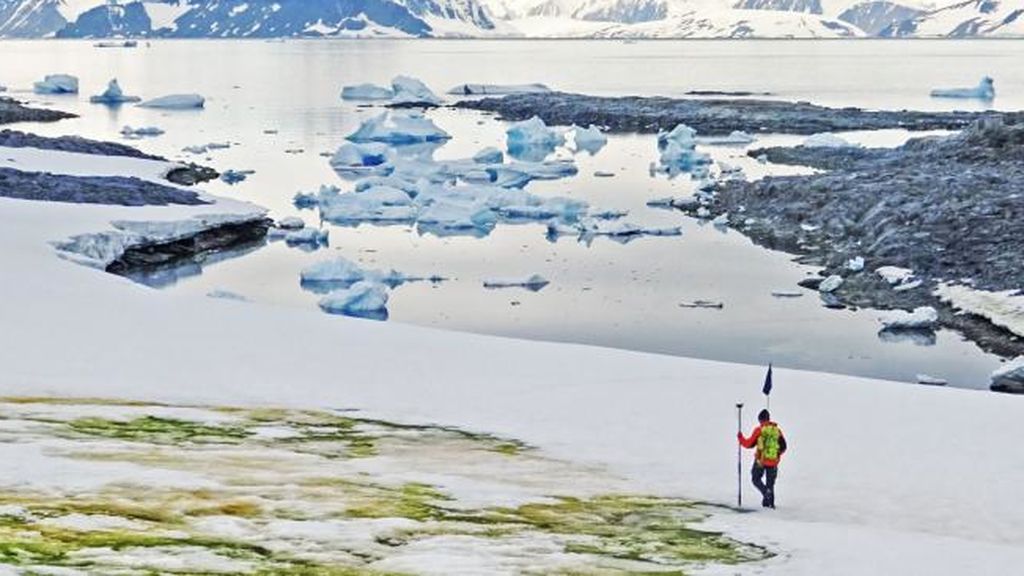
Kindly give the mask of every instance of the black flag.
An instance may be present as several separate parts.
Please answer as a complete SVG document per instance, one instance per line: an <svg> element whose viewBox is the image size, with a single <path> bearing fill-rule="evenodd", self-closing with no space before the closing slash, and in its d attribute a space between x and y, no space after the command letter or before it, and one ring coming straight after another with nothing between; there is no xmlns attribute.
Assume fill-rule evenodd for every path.
<svg viewBox="0 0 1024 576"><path fill-rule="evenodd" d="M770 364L766 375L763 387L763 395L769 396L773 386L772 377L772 365Z"/></svg>

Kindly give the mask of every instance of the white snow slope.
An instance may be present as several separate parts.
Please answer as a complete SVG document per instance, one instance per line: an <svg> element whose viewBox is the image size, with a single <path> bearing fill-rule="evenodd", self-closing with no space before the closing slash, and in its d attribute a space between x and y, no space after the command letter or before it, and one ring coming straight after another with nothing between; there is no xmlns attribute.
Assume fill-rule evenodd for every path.
<svg viewBox="0 0 1024 576"><path fill-rule="evenodd" d="M233 208L229 205L132 208L0 200L0 255L6 272L0 290L0 394L127 398L169 402L359 408L382 417L452 425L515 437L561 458L605 465L637 489L730 504L735 499L735 401L747 402L746 428L759 404L763 368L580 346L520 341L342 318L268 306L158 292L57 257L50 242L76 234L108 230L112 220L174 220ZM724 568L725 573L805 575L924 574L1012 574L1024 564L1024 501L1019 496L1024 477L1018 431L1024 412L1024 398L963 390L926 387L807 372L776 370L773 409L792 447L780 472L777 512L717 513L710 523L782 553L761 565ZM155 178L163 166L136 160L118 160L124 172ZM18 158L13 150L0 148L0 158Z"/></svg>

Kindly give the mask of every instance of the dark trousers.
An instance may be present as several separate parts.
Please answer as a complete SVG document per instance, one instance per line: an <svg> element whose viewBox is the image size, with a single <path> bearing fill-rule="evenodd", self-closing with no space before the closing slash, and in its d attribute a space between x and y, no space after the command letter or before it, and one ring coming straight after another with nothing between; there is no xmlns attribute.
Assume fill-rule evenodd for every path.
<svg viewBox="0 0 1024 576"><path fill-rule="evenodd" d="M766 507L774 507L774 488L778 473L777 467L765 467L755 462L751 470L752 483L762 495L762 505Z"/></svg>

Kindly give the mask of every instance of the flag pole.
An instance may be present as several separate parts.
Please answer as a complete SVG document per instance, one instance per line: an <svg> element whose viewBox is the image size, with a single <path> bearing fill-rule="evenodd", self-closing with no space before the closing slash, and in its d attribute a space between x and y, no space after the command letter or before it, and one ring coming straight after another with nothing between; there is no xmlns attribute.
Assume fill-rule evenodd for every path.
<svg viewBox="0 0 1024 576"><path fill-rule="evenodd" d="M766 409L770 411L770 395L773 385L772 367L772 363L770 363L765 377L765 380L762 391L766 398Z"/></svg>
<svg viewBox="0 0 1024 576"><path fill-rule="evenodd" d="M737 508L742 508L742 446L737 442ZM742 413L743 403L736 403L737 413L737 430L739 434L742 434Z"/></svg>

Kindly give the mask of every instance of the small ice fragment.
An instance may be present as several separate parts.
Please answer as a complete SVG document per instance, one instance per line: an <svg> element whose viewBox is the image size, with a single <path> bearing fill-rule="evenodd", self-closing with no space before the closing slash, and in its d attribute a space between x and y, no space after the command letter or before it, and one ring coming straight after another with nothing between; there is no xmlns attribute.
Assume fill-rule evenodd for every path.
<svg viewBox="0 0 1024 576"><path fill-rule="evenodd" d="M165 133L165 131L155 126L134 128L126 125L122 128L121 133L125 138L134 139L145 137L153 137L161 135Z"/></svg>
<svg viewBox="0 0 1024 576"><path fill-rule="evenodd" d="M607 136L600 131L601 130L591 124L588 128L584 128L574 125L569 129L569 133L572 137L574 147L577 152L585 151L592 155L597 154L607 143Z"/></svg>
<svg viewBox="0 0 1024 576"><path fill-rule="evenodd" d="M728 227L729 223L729 213L723 213L715 218L711 221L712 225L716 227L723 228Z"/></svg>
<svg viewBox="0 0 1024 576"><path fill-rule="evenodd" d="M679 303L679 307L686 308L715 309L724 309L724 303L719 301L700 300L696 300L691 302L683 302Z"/></svg>
<svg viewBox="0 0 1024 576"><path fill-rule="evenodd" d="M148 108L180 110L187 109L199 109L205 107L205 98L197 94L174 94L160 97L143 102L138 106Z"/></svg>
<svg viewBox="0 0 1024 576"><path fill-rule="evenodd" d="M895 286L910 281L914 274L912 270L895 266L883 266L876 269L875 272L889 284Z"/></svg>
<svg viewBox="0 0 1024 576"><path fill-rule="evenodd" d="M331 259L315 263L303 269L300 274L301 282L307 284L327 283L348 285L366 279L366 271L357 264L341 256L337 256Z"/></svg>
<svg viewBox="0 0 1024 576"><path fill-rule="evenodd" d="M367 83L343 87L341 97L343 100L366 101L375 101L390 100L394 98L395 92L389 88Z"/></svg>
<svg viewBox="0 0 1024 576"><path fill-rule="evenodd" d="M823 280L818 287L819 292L824 293L831 293L838 289L842 285L844 281L842 277L837 275L831 275Z"/></svg>
<svg viewBox="0 0 1024 576"><path fill-rule="evenodd" d="M803 293L798 291L780 290L773 290L771 293L772 296L778 298L798 298L803 296Z"/></svg>
<svg viewBox="0 0 1024 576"><path fill-rule="evenodd" d="M983 76L978 85L972 88L933 89L930 93L930 97L945 98L974 99L987 100L991 100L995 98L994 82L991 77Z"/></svg>
<svg viewBox="0 0 1024 576"><path fill-rule="evenodd" d="M248 302L247 298L237 293L221 289L216 289L206 293L207 297L218 299L222 299L243 302Z"/></svg>
<svg viewBox="0 0 1024 576"><path fill-rule="evenodd" d="M305 228L305 222L301 218L295 217L287 217L277 221L277 227L286 230L299 230Z"/></svg>
<svg viewBox="0 0 1024 576"><path fill-rule="evenodd" d="M246 180L248 176L254 174L255 170L237 170L229 169L222 173L220 177L220 180L230 185L236 184Z"/></svg>
<svg viewBox="0 0 1024 576"><path fill-rule="evenodd" d="M847 269L853 272L859 272L863 270L865 266L865 260L862 256L858 256L849 260L846 265Z"/></svg>
<svg viewBox="0 0 1024 576"><path fill-rule="evenodd" d="M1020 356L1006 363L996 370L991 375L991 383L990 388L994 391L1014 393L1024 393L1024 356Z"/></svg>
<svg viewBox="0 0 1024 576"><path fill-rule="evenodd" d="M917 374L916 379L917 383L925 385L942 386L948 384L947 380L925 374Z"/></svg>
<svg viewBox="0 0 1024 576"><path fill-rule="evenodd" d="M90 97L90 102L97 104L116 105L133 102L139 102L141 98L134 96L128 96L124 94L116 79L111 79L108 86L102 94Z"/></svg>
<svg viewBox="0 0 1024 576"><path fill-rule="evenodd" d="M818 133L810 136L803 141L802 146L809 148L824 148L860 147L854 144L842 138L830 133Z"/></svg>
<svg viewBox="0 0 1024 576"><path fill-rule="evenodd" d="M79 90L79 81L77 77L65 74L53 74L51 75L46 75L43 80L34 83L34 92L38 94L77 94Z"/></svg>
<svg viewBox="0 0 1024 576"><path fill-rule="evenodd" d="M889 330L930 330L935 328L938 323L938 313L936 309L930 306L923 306L914 309L911 313L903 310L896 310L890 311L881 316L880 320L884 327Z"/></svg>
<svg viewBox="0 0 1024 576"><path fill-rule="evenodd" d="M475 163L482 164L500 164L504 162L504 153L496 147L487 147L476 153L472 158Z"/></svg>
<svg viewBox="0 0 1024 576"><path fill-rule="evenodd" d="M495 289L499 288L520 287L536 292L542 289L549 284L548 280L538 274L534 274L525 278L500 278L484 280L483 284L485 288Z"/></svg>
<svg viewBox="0 0 1024 576"><path fill-rule="evenodd" d="M290 245L303 245L315 248L322 245L325 246L328 244L329 234L328 230L320 230L313 228L305 228L301 230L290 232L285 236L285 241Z"/></svg>
<svg viewBox="0 0 1024 576"><path fill-rule="evenodd" d="M740 145L752 143L756 141L755 137L743 131L732 131L729 135L723 136L714 136L702 138L701 140L709 144L720 145Z"/></svg>

